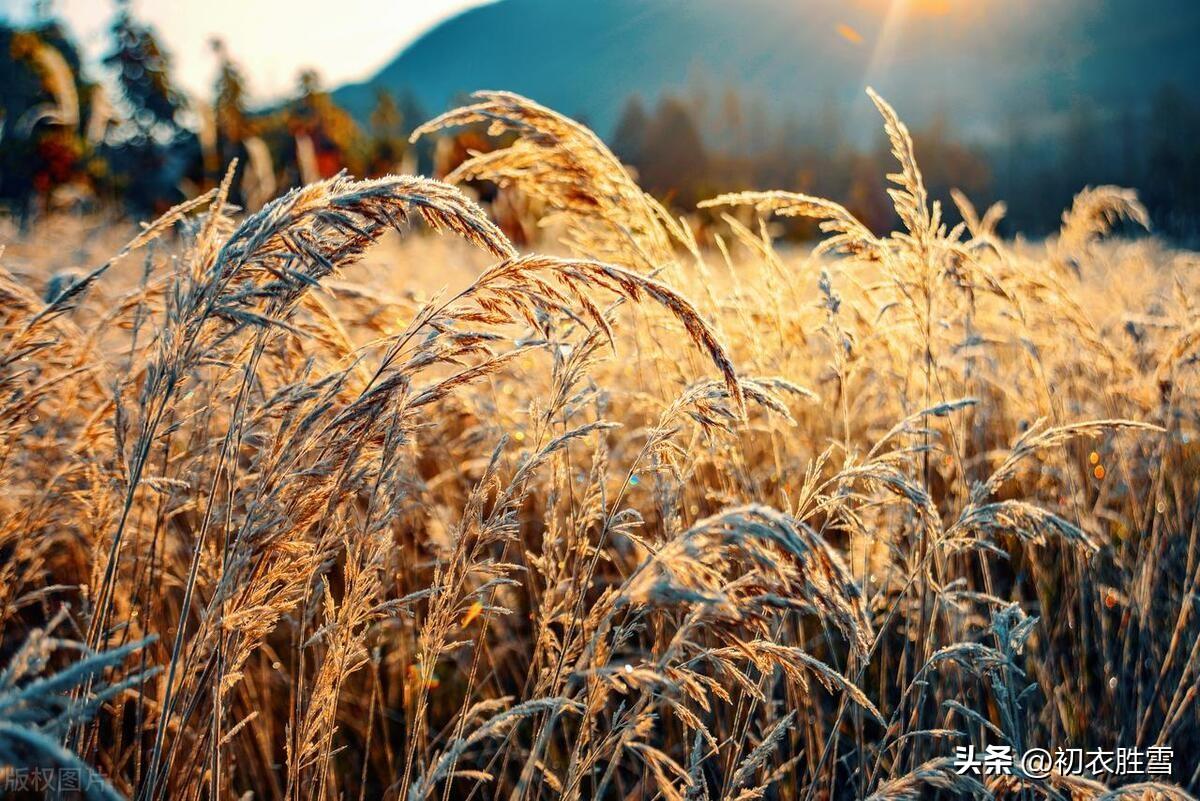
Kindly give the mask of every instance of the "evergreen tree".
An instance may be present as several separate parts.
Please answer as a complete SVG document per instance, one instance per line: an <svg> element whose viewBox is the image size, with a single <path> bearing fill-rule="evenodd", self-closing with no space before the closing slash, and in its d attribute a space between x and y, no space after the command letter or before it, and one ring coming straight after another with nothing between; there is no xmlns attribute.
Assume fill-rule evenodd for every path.
<svg viewBox="0 0 1200 801"><path fill-rule="evenodd" d="M649 119L640 97L634 93L626 102L614 132L612 143L613 152L625 163L640 170L643 162L643 153L646 143L646 135Z"/></svg>
<svg viewBox="0 0 1200 801"><path fill-rule="evenodd" d="M434 137L423 137L414 143L408 143L408 137L417 126L429 119L430 116L410 87L399 94L398 107L402 122L402 130L409 158L413 161L416 171L421 174L429 174L433 169Z"/></svg>
<svg viewBox="0 0 1200 801"><path fill-rule="evenodd" d="M261 198L247 198L244 184L252 158L246 144L247 140L255 136L258 128L248 111L247 104L248 91L246 79L221 39L215 36L209 43L218 63L217 77L214 84L211 117L201 122L206 176L209 181L220 181L230 164L236 159L237 165L231 191L233 201L243 206L256 205ZM271 182L259 173L251 182Z"/></svg>
<svg viewBox="0 0 1200 801"><path fill-rule="evenodd" d="M741 99L736 89L731 85L726 87L721 104L721 125L718 132L717 146L737 155L745 155L748 149L745 132L745 119Z"/></svg>
<svg viewBox="0 0 1200 801"><path fill-rule="evenodd" d="M152 29L133 18L129 0L119 0L116 17L111 28L112 49L103 61L114 73L120 93L119 104L124 120L117 130L117 140L106 148L105 154L110 165L113 188L132 207L140 213L163 209L180 201L183 196L180 185L185 178L196 180L202 178L198 139L194 133L184 128L178 118L185 105L184 98L173 85L170 74L170 61Z"/></svg>
<svg viewBox="0 0 1200 801"><path fill-rule="evenodd" d="M682 100L668 96L661 100L647 130L641 183L652 193L672 200L682 206L691 207L701 198L707 167L707 158L702 139L690 110Z"/></svg>
<svg viewBox="0 0 1200 801"><path fill-rule="evenodd" d="M128 120L134 127L133 135L147 137L172 137L181 130L176 117L184 106L184 99L171 83L169 58L160 45L152 29L138 22L132 15L129 0L118 0L117 15L111 29L113 44L111 52L104 58L104 63L115 72Z"/></svg>
<svg viewBox="0 0 1200 801"><path fill-rule="evenodd" d="M248 92L246 81L239 68L232 59L223 41L219 38L212 38L211 46L218 59L218 75L214 89L214 116L219 137L226 142L233 143L241 142L250 132L248 122L246 100Z"/></svg>
<svg viewBox="0 0 1200 801"><path fill-rule="evenodd" d="M1073 100L1067 119L1063 152L1063 162L1061 166L1064 182L1063 190L1059 199L1064 208L1078 190L1089 183L1105 183L1111 179L1105 174L1108 164L1103 150L1104 138L1097 111L1092 102L1081 95Z"/></svg>
<svg viewBox="0 0 1200 801"><path fill-rule="evenodd" d="M0 200L11 206L25 223L38 197L48 196L58 187L67 184L86 185L92 183L92 151L83 137L81 121L89 110L88 100L94 87L82 79L82 66L78 50L58 22L50 18L48 7L37 9L37 23L30 29L19 29L0 23Z"/></svg>
<svg viewBox="0 0 1200 801"><path fill-rule="evenodd" d="M288 126L293 136L308 136L313 146L316 160L315 169L321 177L329 177L344 167L357 174L363 173L362 149L364 137L357 124L349 114L337 104L323 86L318 72L312 69L304 69L298 75L298 97L290 104Z"/></svg>
<svg viewBox="0 0 1200 801"><path fill-rule="evenodd" d="M376 104L370 116L370 154L368 168L369 174L378 175L394 172L407 149L405 120L393 95L384 89L379 89L376 94Z"/></svg>
<svg viewBox="0 0 1200 801"><path fill-rule="evenodd" d="M1178 87L1166 85L1155 94L1149 114L1149 138L1142 196L1154 217L1161 222L1159 228L1175 234L1193 238L1200 235L1200 140L1195 134L1200 127L1200 110Z"/></svg>

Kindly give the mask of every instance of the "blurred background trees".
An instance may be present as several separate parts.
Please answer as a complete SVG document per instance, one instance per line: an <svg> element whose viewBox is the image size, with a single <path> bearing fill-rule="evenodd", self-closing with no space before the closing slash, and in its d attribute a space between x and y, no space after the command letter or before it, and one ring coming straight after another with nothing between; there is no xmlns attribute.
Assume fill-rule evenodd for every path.
<svg viewBox="0 0 1200 801"><path fill-rule="evenodd" d="M118 92L117 98L118 124L104 137L102 151L109 168L110 189L130 207L141 213L152 212L183 200L183 179L196 177L194 170L198 149L195 134L183 125L181 117L187 107L186 100L173 84L170 73L170 60L151 29L134 19L128 0L119 0L111 32L111 49L102 62L112 73Z"/></svg>
<svg viewBox="0 0 1200 801"><path fill-rule="evenodd" d="M22 30L0 25L0 200L24 221L33 212L36 199L63 201L69 187L91 183L99 166L92 158L94 142L89 141L89 118L103 111L99 88L83 80L79 52L56 21L40 15L33 25Z"/></svg>
<svg viewBox="0 0 1200 801"><path fill-rule="evenodd" d="M22 220L48 209L101 204L147 215L217 183L235 158L238 165L231 193L236 203L253 209L290 187L345 171L365 177L400 171L444 175L471 152L493 146L482 128L458 131L438 141L408 142L409 133L438 109L423 110L411 91L376 90L372 109L359 120L338 105L314 68L300 72L292 96L264 106L252 103L252 81L221 39L211 40L216 78L208 97L186 97L173 81L171 59L152 29L138 20L127 0L117 0L107 55L90 69L46 3L31 24L20 27L0 22L0 204ZM932 194L946 202L953 186L984 204L999 198L1008 201L1010 230L1041 232L1085 183L1114 183L1138 188L1160 233L1195 239L1200 227L1200 111L1186 93L1168 86L1157 89L1148 114L1127 113L1114 121L1079 97L1065 113L1058 138L1047 139L1040 117L1017 109L992 139L979 143L955 130L948 113L937 114L912 132ZM698 71L676 92L651 99L630 95L608 141L648 191L683 210L691 210L697 200L728 190L782 188L839 198L875 230L891 229L894 215L878 177L891 159L881 138L867 143L847 134L853 127L837 97L828 96L816 114L771 119L762 100L734 85L714 85ZM475 186L481 201L506 203L505 215L520 207L490 186ZM796 220L785 233L808 236L813 229Z"/></svg>
<svg viewBox="0 0 1200 801"><path fill-rule="evenodd" d="M139 216L161 210L219 181L235 158L238 164L232 193L237 202L255 208L288 187L348 170L359 175L394 172L408 151L407 134L422 120L413 100L382 97L367 131L333 101L314 69L299 74L293 98L271 106L255 109L250 102L250 81L222 40L211 40L217 75L210 98L188 98L173 82L171 59L150 27L139 22L127 0L117 0L108 51L96 69L102 82L91 82L78 50L44 3L32 24L20 27L0 21L0 203L24 221L36 213L75 204L123 206Z"/></svg>

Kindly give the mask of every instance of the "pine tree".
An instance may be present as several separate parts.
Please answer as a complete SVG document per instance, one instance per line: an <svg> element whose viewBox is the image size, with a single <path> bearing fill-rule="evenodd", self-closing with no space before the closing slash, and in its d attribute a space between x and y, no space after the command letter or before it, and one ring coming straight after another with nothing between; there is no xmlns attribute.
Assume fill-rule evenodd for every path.
<svg viewBox="0 0 1200 801"><path fill-rule="evenodd" d="M112 26L113 48L103 62L115 72L128 120L134 128L134 135L146 137L172 137L181 130L176 117L185 105L183 97L172 85L170 78L170 61L151 28L138 22L132 15L129 0L118 0L117 16Z"/></svg>
<svg viewBox="0 0 1200 801"><path fill-rule="evenodd" d="M236 143L242 141L250 133L248 124L246 98L248 93L246 81L239 68L232 59L223 41L219 38L212 38L211 46L218 59L218 75L214 89L214 115L219 137L226 143Z"/></svg>
<svg viewBox="0 0 1200 801"><path fill-rule="evenodd" d="M670 199L680 205L689 207L701 199L700 184L705 178L708 163L703 141L690 110L684 102L669 95L661 100L647 129L642 182L651 192Z"/></svg>
<svg viewBox="0 0 1200 801"><path fill-rule="evenodd" d="M103 62L113 71L120 92L118 105L124 120L117 130L116 140L105 149L111 167L113 187L131 207L141 212L163 209L182 199L181 182L186 176L197 180L201 175L190 171L201 164L195 134L183 127L178 118L185 105L184 97L172 85L169 57L160 45L152 29L133 18L129 0L119 0L117 14L111 29L112 49Z"/></svg>
<svg viewBox="0 0 1200 801"><path fill-rule="evenodd" d="M377 175L395 171L397 165L406 152L407 146L405 126L406 122L393 95L385 89L378 89L376 95L376 104L370 116L370 153L368 172Z"/></svg>
<svg viewBox="0 0 1200 801"><path fill-rule="evenodd" d="M56 188L68 184L86 185L90 183L91 150L82 134L81 124L93 86L83 79L81 60L77 48L45 5L39 5L35 14L38 23L27 29L17 29L0 22L0 201L10 204L25 224L39 197L48 197Z"/></svg>
<svg viewBox="0 0 1200 801"><path fill-rule="evenodd" d="M635 94L627 100L613 135L613 152L626 164L640 169L646 142L646 135L649 119L640 97Z"/></svg>
<svg viewBox="0 0 1200 801"><path fill-rule="evenodd" d="M318 72L312 69L304 69L298 75L298 97L290 104L289 127L293 134L309 137L313 145L317 172L326 177L345 167L354 173L361 173L364 138L357 124L347 112L335 103L332 97L323 87Z"/></svg>

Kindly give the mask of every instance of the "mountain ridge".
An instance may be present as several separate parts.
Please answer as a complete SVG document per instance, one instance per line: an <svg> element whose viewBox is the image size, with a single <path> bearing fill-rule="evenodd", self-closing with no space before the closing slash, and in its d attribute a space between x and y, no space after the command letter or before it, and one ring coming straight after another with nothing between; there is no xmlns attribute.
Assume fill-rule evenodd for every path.
<svg viewBox="0 0 1200 801"><path fill-rule="evenodd" d="M996 134L1015 113L1051 120L1085 98L1104 114L1139 106L1155 87L1171 81L1195 97L1192 75L1200 74L1200 49L1187 46L1200 24L1200 5L1186 0L1157 0L1155 15L1135 0L1108 0L1102 3L981 0L967 12L903 17L888 23L871 0L810 0L802 6L786 0L749 0L736 6L717 0L596 0L580 4L546 0L502 0L452 16L414 41L370 79L336 89L335 98L362 120L369 114L377 88L411 93L431 117L475 89L508 89L590 123L604 137L610 136L623 104L634 93L649 101L707 82L709 91L720 93L728 86L762 103L772 118L811 114L832 98L851 112L850 123L866 122L870 108L860 90L870 82L914 124L942 114L963 130L982 137Z"/></svg>

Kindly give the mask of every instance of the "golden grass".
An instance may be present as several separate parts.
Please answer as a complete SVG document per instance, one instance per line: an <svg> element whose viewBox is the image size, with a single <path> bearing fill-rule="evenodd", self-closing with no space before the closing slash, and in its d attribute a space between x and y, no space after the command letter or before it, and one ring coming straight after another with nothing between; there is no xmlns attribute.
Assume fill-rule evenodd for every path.
<svg viewBox="0 0 1200 801"><path fill-rule="evenodd" d="M1135 196L1110 186L1084 191L1048 243L1003 242L994 232L1003 207L980 213L956 194L963 224L950 227L926 192L905 126L874 93L899 166L891 192L903 229L878 237L833 201L777 191L720 196L726 227L710 247L641 190L591 131L515 94L487 93L417 132L486 120L516 142L464 164L450 179L487 178L529 197L568 255L519 254L479 207L451 185L422 178L334 179L297 189L250 216L237 216L220 188L140 232L89 221L55 221L0 255L0 649L0 765L85 766L105 778L96 794L141 798L780 798L1073 797L1150 797L1183 798L1198 782L1200 656L1196 356L1200 335L1195 258L1153 241L1099 242L1118 217L1147 222ZM958 775L949 759L957 745L1032 747L1174 746L1173 776L990 778ZM773 215L816 217L826 238L813 255L771 241ZM397 238L414 220L444 237Z"/></svg>

